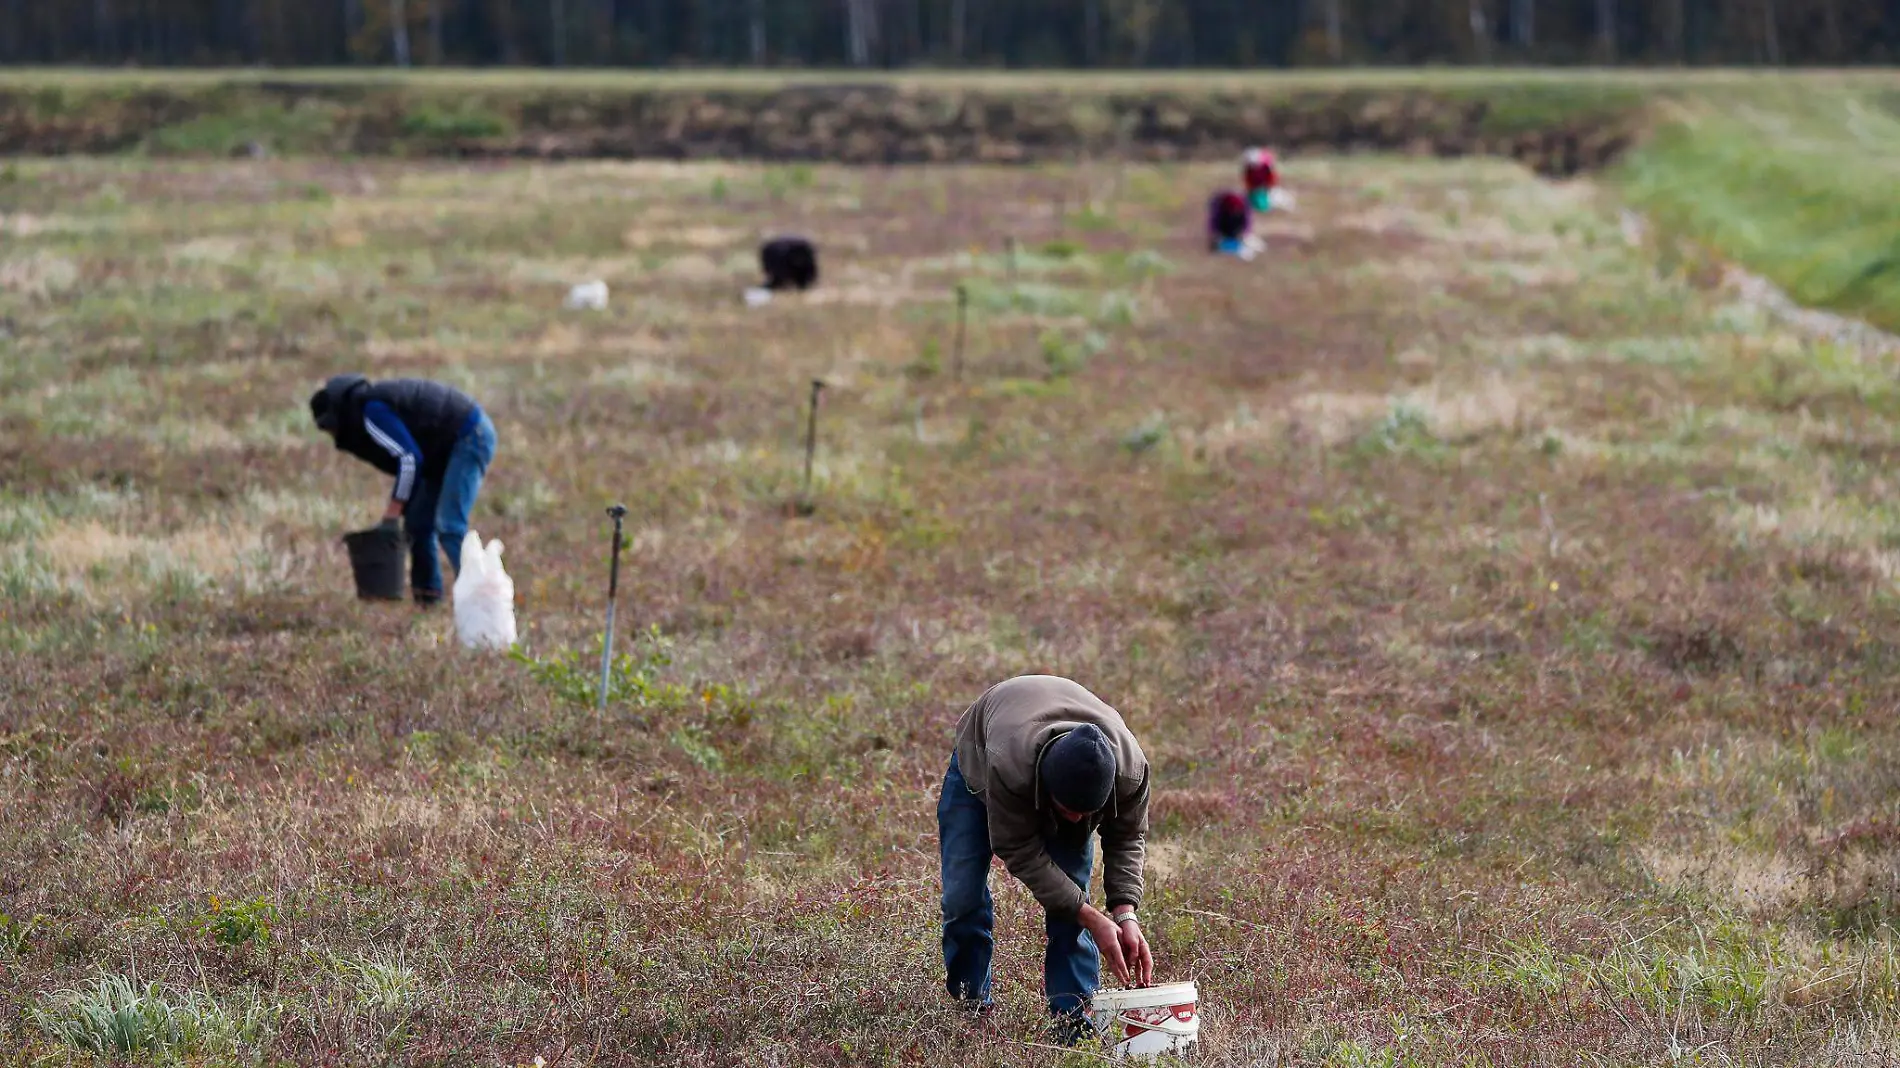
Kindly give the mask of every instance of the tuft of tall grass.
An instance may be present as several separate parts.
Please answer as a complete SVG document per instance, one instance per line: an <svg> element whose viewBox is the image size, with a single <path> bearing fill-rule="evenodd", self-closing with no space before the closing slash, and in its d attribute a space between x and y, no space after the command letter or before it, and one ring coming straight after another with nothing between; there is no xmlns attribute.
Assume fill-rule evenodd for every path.
<svg viewBox="0 0 1900 1068"><path fill-rule="evenodd" d="M199 1055L234 1057L249 1052L259 1052L275 1027L280 1010L253 993L239 1008L229 1009L204 992L194 990L172 995L155 982L141 986L125 975L102 975L92 986L62 990L29 1014L34 1024L55 1041L77 1051L116 1058L138 1055L168 1056Z"/></svg>
<svg viewBox="0 0 1900 1068"><path fill-rule="evenodd" d="M386 1015L393 1014L404 1009L420 988L420 978L415 969L399 962L369 958L346 958L335 960L334 965L340 975L350 983L356 995L357 1004L364 1009Z"/></svg>

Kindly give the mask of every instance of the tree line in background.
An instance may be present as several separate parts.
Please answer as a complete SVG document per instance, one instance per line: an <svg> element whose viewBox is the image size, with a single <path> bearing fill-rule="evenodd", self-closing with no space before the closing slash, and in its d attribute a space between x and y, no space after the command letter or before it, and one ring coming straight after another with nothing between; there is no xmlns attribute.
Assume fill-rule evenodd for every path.
<svg viewBox="0 0 1900 1068"><path fill-rule="evenodd" d="M0 0L0 62L181 65L432 65L1127 68L1455 63L1812 64L1890 63L1900 59L1900 0Z"/></svg>

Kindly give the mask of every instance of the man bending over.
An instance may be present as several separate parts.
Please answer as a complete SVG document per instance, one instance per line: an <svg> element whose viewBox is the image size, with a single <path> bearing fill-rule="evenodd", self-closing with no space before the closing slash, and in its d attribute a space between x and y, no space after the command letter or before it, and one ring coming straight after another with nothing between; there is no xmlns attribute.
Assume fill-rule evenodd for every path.
<svg viewBox="0 0 1900 1068"><path fill-rule="evenodd" d="M424 607L441 601L444 590L437 545L446 552L457 575L471 512L496 448L495 427L475 400L449 386L419 379L397 379L374 383L358 373L334 376L310 398L310 410L318 428L333 437L336 445L396 479L383 514L382 527L394 530L400 516L410 537L412 595Z"/></svg>
<svg viewBox="0 0 1900 1068"><path fill-rule="evenodd" d="M1088 1031L1085 1013L1097 987L1102 957L1120 981L1151 985L1154 961L1135 914L1143 893L1144 846L1149 800L1149 770L1146 758L1118 712L1076 682L1055 676L1025 675L996 684L966 710L960 721L938 808L943 887L943 949L949 994L981 1013L990 1007L994 912L987 881L992 855L1001 857L1010 873L1028 887L1046 913L1045 992L1060 1042L1074 1043ZM1088 902L1092 835L1099 831L1104 857L1106 912Z"/></svg>

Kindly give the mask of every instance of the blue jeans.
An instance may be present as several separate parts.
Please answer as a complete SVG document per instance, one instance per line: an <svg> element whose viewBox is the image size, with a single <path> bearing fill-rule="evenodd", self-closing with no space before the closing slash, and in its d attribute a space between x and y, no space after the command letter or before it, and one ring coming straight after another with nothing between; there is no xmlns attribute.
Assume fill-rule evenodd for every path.
<svg viewBox="0 0 1900 1068"><path fill-rule="evenodd" d="M459 576L461 548L469 528L470 516L484 476L493 458L497 441L495 429L487 414L478 410L475 419L455 444L440 482L420 477L404 510L404 521L411 543L411 565L412 587L417 593L440 596L444 587L438 551L446 551L455 574Z"/></svg>
<svg viewBox="0 0 1900 1068"><path fill-rule="evenodd" d="M947 988L952 997L988 1004L991 999L994 911L987 881L992 857L984 800L969 790L953 754L944 780L938 811L942 873L943 950ZM1099 983L1100 956L1092 936L1074 920L1046 916L1047 945L1044 964L1044 985L1050 1011L1057 1016L1072 1015L1086 1008ZM1092 864L1092 840L1082 825L1061 824L1044 845L1059 868L1086 892Z"/></svg>

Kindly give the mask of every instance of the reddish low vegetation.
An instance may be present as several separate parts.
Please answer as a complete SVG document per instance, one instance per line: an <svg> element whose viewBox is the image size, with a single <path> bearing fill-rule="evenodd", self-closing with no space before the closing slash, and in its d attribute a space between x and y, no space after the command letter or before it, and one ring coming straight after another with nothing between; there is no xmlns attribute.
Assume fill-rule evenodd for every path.
<svg viewBox="0 0 1900 1068"><path fill-rule="evenodd" d="M1157 786L1148 923L1162 978L1201 984L1206 1063L1219 1065L1862 1064L1892 1049L1900 975L1892 942L1895 652L1892 456L1900 393L1874 356L1801 338L1719 289L1693 255L1630 243L1607 196L1502 163L1290 160L1299 214L1266 218L1267 255L1250 265L1200 252L1198 208L1227 165L915 170L634 165L22 164L1 201L0 522L0 1064L83 1058L80 1003L115 976L154 1022L144 1062L658 1065L1060 1064L1039 1042L1039 912L999 871L999 1018L975 1030L940 998L933 808L955 716L989 683L1022 671L1071 675L1122 709L1150 752ZM502 444L474 525L507 545L523 638L516 657L460 649L447 614L355 603L338 535L373 521L387 486L308 427L303 397L333 371L452 380L488 405ZM787 230L818 238L820 287L747 309L757 240ZM605 508L630 508L613 701L593 710L610 529ZM825 379L812 514L797 515L808 381ZM567 286L596 277L612 290L604 312L564 311ZM969 289L967 351L955 348L957 284Z"/></svg>

